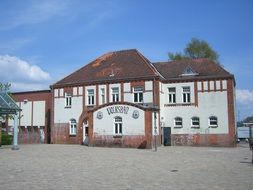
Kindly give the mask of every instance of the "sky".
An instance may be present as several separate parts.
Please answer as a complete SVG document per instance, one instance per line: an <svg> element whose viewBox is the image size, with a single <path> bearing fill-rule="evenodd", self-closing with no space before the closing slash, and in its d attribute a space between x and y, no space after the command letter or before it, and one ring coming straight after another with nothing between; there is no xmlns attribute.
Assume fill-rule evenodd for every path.
<svg viewBox="0 0 253 190"><path fill-rule="evenodd" d="M0 83L11 82L11 91L15 92L20 91L40 90L49 89L49 85L53 84L57 81L107 52L136 48L152 62L168 61L168 52L183 52L186 45L192 38L196 38L207 41L210 45L219 55L219 61L227 71L235 75L236 83L236 93L237 119L240 120L253 115L253 8L253 0L157 0L153 1L149 0L20 0L0 0Z"/></svg>

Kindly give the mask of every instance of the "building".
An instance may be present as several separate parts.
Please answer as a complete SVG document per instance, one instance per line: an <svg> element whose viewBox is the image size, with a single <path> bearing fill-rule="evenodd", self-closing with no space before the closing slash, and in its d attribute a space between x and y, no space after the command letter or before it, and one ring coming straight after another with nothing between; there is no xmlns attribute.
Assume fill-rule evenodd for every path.
<svg viewBox="0 0 253 190"><path fill-rule="evenodd" d="M12 95L15 100L17 104L22 110L19 114L19 130L18 137L19 143L50 143L50 114L52 101L51 94L51 90L42 90L44 91L21 92L16 93L12 93ZM9 126L12 126L13 121L8 120Z"/></svg>
<svg viewBox="0 0 253 190"><path fill-rule="evenodd" d="M220 146L235 146L235 83L234 76L228 72L218 64L208 59L198 59L166 62L152 63L135 49L112 52L105 54L66 77L51 86L51 92L46 92L51 99L36 99L32 98L39 96L40 92L33 92L14 94L21 107L27 102L34 101L30 106L32 119L29 120L31 126L44 126L50 136L50 143L63 143L86 144L92 146L106 146L151 148L154 144L156 138L156 144L175 145ZM43 114L44 121L40 124L34 124L37 120L33 114L39 114L40 110L35 113L36 101L44 101ZM48 109L51 110L50 126L45 124L49 117L46 113Z"/></svg>

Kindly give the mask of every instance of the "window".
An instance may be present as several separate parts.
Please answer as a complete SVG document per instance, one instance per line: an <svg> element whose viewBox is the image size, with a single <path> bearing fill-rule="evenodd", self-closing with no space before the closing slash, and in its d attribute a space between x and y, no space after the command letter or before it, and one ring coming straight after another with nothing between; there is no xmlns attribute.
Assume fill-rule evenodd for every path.
<svg viewBox="0 0 253 190"><path fill-rule="evenodd" d="M65 107L71 107L72 103L72 98L70 94L65 94Z"/></svg>
<svg viewBox="0 0 253 190"><path fill-rule="evenodd" d="M218 125L218 120L216 116L213 116L209 117L209 126L212 127L217 127Z"/></svg>
<svg viewBox="0 0 253 190"><path fill-rule="evenodd" d="M169 94L169 103L176 103L176 88L174 87L172 88L168 88Z"/></svg>
<svg viewBox="0 0 253 190"><path fill-rule="evenodd" d="M199 117L192 117L191 120L191 126L194 127L198 128L200 125Z"/></svg>
<svg viewBox="0 0 253 190"><path fill-rule="evenodd" d="M103 88L100 89L101 97L101 104L104 104L105 102L105 89Z"/></svg>
<svg viewBox="0 0 253 190"><path fill-rule="evenodd" d="M143 87L135 87L133 88L134 98L134 103L142 103L143 101Z"/></svg>
<svg viewBox="0 0 253 190"><path fill-rule="evenodd" d="M88 92L88 105L94 105L94 90L93 89L89 89Z"/></svg>
<svg viewBox="0 0 253 190"><path fill-rule="evenodd" d="M190 87L183 87L183 103L190 103Z"/></svg>
<svg viewBox="0 0 253 190"><path fill-rule="evenodd" d="M183 121L181 117L176 117L174 120L174 127L182 127L183 125Z"/></svg>
<svg viewBox="0 0 253 190"><path fill-rule="evenodd" d="M70 129L69 134L72 135L76 135L76 132L77 124L75 119L71 119L70 122Z"/></svg>
<svg viewBox="0 0 253 190"><path fill-rule="evenodd" d="M115 117L114 120L114 127L115 135L122 135L122 118L120 117Z"/></svg>
<svg viewBox="0 0 253 190"><path fill-rule="evenodd" d="M118 102L119 100L119 88L118 87L114 87L110 90L112 90L112 102Z"/></svg>

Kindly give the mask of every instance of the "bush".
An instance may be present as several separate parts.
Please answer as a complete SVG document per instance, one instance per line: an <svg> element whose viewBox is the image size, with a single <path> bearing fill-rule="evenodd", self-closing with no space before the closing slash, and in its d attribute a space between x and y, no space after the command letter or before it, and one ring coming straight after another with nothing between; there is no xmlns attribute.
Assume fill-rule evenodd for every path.
<svg viewBox="0 0 253 190"><path fill-rule="evenodd" d="M13 139L12 135L10 135L4 132L2 132L2 145L11 145L12 143L12 139Z"/></svg>

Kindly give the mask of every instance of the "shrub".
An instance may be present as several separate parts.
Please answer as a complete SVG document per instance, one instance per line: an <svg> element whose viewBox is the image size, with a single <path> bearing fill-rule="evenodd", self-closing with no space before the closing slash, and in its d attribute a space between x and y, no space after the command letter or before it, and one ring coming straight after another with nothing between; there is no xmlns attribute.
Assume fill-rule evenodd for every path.
<svg viewBox="0 0 253 190"><path fill-rule="evenodd" d="M10 135L4 132L2 132L2 145L11 145L12 143L12 139L13 139L12 135Z"/></svg>

